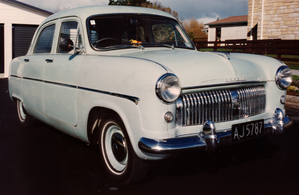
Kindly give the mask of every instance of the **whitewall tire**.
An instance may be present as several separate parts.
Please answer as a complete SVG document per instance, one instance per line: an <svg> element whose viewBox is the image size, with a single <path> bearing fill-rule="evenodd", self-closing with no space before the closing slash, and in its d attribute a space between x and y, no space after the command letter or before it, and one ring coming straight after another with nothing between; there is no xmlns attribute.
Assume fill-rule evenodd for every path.
<svg viewBox="0 0 299 195"><path fill-rule="evenodd" d="M112 179L120 181L123 184L129 184L136 183L142 180L146 175L148 171L149 167L149 163L141 159L137 156L132 148L130 141L125 128L122 121L116 114L110 114L105 116L100 125L99 148L108 174Z"/></svg>
<svg viewBox="0 0 299 195"><path fill-rule="evenodd" d="M18 117L20 124L24 127L28 127L32 126L34 122L34 118L26 112L26 111L23 105L23 104L24 103L19 100L17 100L17 109Z"/></svg>

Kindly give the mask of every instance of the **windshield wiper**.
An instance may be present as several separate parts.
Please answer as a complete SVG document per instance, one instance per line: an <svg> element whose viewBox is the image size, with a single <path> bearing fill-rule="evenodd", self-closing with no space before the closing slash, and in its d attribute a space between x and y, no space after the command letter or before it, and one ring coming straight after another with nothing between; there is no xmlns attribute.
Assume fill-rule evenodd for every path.
<svg viewBox="0 0 299 195"><path fill-rule="evenodd" d="M160 46L165 47L169 47L167 48L175 49L174 45L172 44L173 45L158 43L142 43L142 45L147 46L162 47Z"/></svg>
<svg viewBox="0 0 299 195"><path fill-rule="evenodd" d="M105 47L102 47L96 48L103 51L105 51L117 49L135 48L137 48L143 50L145 46L154 47L166 47L170 48L174 50L175 49L174 44L170 45L169 44L157 43L140 43L137 45L113 45Z"/></svg>
<svg viewBox="0 0 299 195"><path fill-rule="evenodd" d="M101 47L96 49L107 51L108 50L119 49L132 48L136 48L144 50L143 49L145 48L141 45L137 46L133 45L111 45L113 46Z"/></svg>

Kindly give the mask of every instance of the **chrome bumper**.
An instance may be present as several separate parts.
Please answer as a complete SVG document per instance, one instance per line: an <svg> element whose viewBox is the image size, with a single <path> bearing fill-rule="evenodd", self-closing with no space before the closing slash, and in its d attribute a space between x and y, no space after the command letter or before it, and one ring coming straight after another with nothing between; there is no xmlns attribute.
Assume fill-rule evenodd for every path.
<svg viewBox="0 0 299 195"><path fill-rule="evenodd" d="M225 131L227 132L214 133L210 134L205 134L205 133L187 137L181 137L169 139L157 140L145 138L141 138L138 144L141 151L149 153L158 154L167 154L176 153L181 151L192 150L196 149L199 150L201 149L209 151L215 151L219 147L226 145L232 144L232 138L231 131ZM278 134L282 133L284 129L292 125L292 121L286 116L281 122L264 124L264 131L265 135ZM209 122L203 126L203 132L205 131L210 133L214 132L208 128L213 128Z"/></svg>

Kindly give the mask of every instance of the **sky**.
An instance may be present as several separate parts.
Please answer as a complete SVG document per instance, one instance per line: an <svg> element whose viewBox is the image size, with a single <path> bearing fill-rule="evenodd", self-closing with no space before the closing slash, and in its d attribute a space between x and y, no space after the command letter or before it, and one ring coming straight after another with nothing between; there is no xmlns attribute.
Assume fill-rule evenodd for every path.
<svg viewBox="0 0 299 195"><path fill-rule="evenodd" d="M221 19L226 18L231 16L248 15L248 0L153 0L150 2L160 2L164 6L169 7L178 13L180 19L186 20L194 18L200 22L207 23L217 20L217 18ZM17 0L51 12L57 12L57 10L60 10L82 6L91 5L108 5L109 0Z"/></svg>

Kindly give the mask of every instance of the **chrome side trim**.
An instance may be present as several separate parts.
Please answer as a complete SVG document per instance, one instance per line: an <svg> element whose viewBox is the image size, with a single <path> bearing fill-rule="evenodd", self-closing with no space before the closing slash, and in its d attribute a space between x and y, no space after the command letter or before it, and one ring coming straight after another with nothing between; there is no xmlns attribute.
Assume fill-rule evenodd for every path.
<svg viewBox="0 0 299 195"><path fill-rule="evenodd" d="M9 77L20 78L22 78L15 75L9 75Z"/></svg>
<svg viewBox="0 0 299 195"><path fill-rule="evenodd" d="M139 141L138 145L140 150L144 152L155 154L169 154L196 149L199 150L215 151L219 147L227 145L232 144L232 140L231 129L224 131L219 132L214 134L215 129L210 123L205 125L210 127L206 128L208 131L205 133L199 133L195 135L191 135L186 137L180 137L168 139L164 139L160 140L146 138L142 137ZM265 135L278 134L273 124L270 122L264 125L264 131ZM289 127L293 123L287 115L284 119L284 129ZM211 143L211 138L216 141ZM211 129L211 134L208 135L207 132L210 132Z"/></svg>
<svg viewBox="0 0 299 195"><path fill-rule="evenodd" d="M22 77L14 76L14 77L23 79L35 81L40 82L44 82L44 81L40 79L36 79L27 77Z"/></svg>
<svg viewBox="0 0 299 195"><path fill-rule="evenodd" d="M100 93L113 96L127 99L133 102L137 105L139 103L140 99L138 97L130 96L122 94L111 92L110 92L99 90L89 88L79 87L77 88L79 89L93 92Z"/></svg>
<svg viewBox="0 0 299 195"><path fill-rule="evenodd" d="M88 88L72 85L61 83L49 81L38 79L31 78L27 77L20 77L16 75L10 75L11 77L24 79L33 81L42 82L49 84L59 85L62 86L70 88L78 89L88 91L99 93L100 93L113 96L122 98L127 99L133 102L137 105L139 103L140 99L137 97L127 95L118 93L110 92L99 90Z"/></svg>
<svg viewBox="0 0 299 195"><path fill-rule="evenodd" d="M48 81L42 81L45 83L50 84L57 85L70 88L77 88L77 86L73 85L66 84L54 82Z"/></svg>

